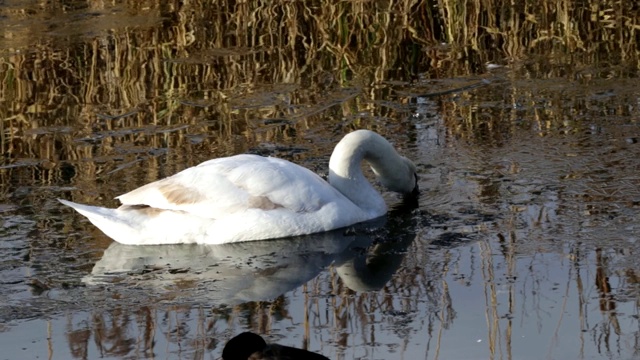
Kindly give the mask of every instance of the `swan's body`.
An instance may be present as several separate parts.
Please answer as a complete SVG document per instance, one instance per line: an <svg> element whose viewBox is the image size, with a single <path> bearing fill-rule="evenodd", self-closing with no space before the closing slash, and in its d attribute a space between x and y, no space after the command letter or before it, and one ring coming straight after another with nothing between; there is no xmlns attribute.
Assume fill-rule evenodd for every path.
<svg viewBox="0 0 640 360"><path fill-rule="evenodd" d="M369 163L383 185L393 191L407 194L417 190L415 167L411 161L399 155L388 141L376 133L366 130L359 130L346 135L336 146L330 160L329 183L307 169L282 159L249 155L240 155L210 160L166 178L146 185L118 197L123 205L116 209L96 207L60 200L86 217L107 235L120 243L138 245L190 243L220 244L240 241L269 239L328 231L379 217L386 213L387 207L382 197L365 178L361 170L361 162L365 160Z"/></svg>

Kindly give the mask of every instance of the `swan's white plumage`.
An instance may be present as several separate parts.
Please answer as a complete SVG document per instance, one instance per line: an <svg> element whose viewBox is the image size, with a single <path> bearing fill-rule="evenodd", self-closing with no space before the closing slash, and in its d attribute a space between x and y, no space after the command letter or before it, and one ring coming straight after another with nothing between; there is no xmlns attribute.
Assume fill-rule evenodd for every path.
<svg viewBox="0 0 640 360"><path fill-rule="evenodd" d="M144 245L155 244L200 243L215 244L275 238L321 232L347 226L384 215L387 209L383 199L362 174L360 164L362 160L368 161L384 185L396 191L409 193L416 187L415 168L409 160L398 155L391 145L381 136L365 129L348 134L335 149L330 162L330 184L309 170L285 160L254 155L240 155L210 160L166 178L146 185L118 197L123 205L116 209L101 208L60 200L86 217L106 234L121 243Z"/></svg>

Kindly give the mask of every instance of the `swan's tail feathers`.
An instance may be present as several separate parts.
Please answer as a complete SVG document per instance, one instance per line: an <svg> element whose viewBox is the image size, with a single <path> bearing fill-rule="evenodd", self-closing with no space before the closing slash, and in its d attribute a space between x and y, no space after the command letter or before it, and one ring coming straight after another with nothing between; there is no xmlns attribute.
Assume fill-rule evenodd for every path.
<svg viewBox="0 0 640 360"><path fill-rule="evenodd" d="M121 243L130 243L131 235L137 231L131 227L128 219L124 217L122 213L119 213L116 209L112 209L81 204L61 199L58 199L59 202L74 209L79 213L87 218L104 233L113 239Z"/></svg>
<svg viewBox="0 0 640 360"><path fill-rule="evenodd" d="M104 208L86 205L81 204L62 199L56 199L61 203L74 209L79 213L86 217L90 219L107 217L112 218L113 216L113 210L111 209Z"/></svg>

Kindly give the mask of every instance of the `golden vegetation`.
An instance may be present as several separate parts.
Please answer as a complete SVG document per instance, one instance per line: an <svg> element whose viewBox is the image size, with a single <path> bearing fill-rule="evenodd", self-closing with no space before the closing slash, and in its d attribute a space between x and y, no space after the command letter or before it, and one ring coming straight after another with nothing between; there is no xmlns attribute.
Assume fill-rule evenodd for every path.
<svg viewBox="0 0 640 360"><path fill-rule="evenodd" d="M577 80L636 74L638 66L638 8L632 1L604 2L588 7L572 2L505 3L500 1L378 2L286 2L265 3L205 2L127 2L116 4L95 1L70 5L54 1L29 8L3 8L3 15L11 20L5 30L0 68L1 128L0 147L4 155L2 167L39 165L53 172L62 161L69 161L79 168L78 176L116 170L115 162L109 161L93 170L81 168L80 159L115 158L121 145L135 143L150 149L165 148L180 149L180 154L206 150L215 155L243 151L261 141L303 136L309 129L333 128L345 118L360 122L368 120L353 118L358 112L369 112L369 120L357 126L370 126L374 117L398 117L377 102L389 97L389 83L400 81L400 88L412 86L416 89L438 87L431 80L486 75L485 63L511 66L508 76ZM480 120L453 108L476 131ZM19 26L19 22L35 22L45 19L45 27ZM287 119L274 126L266 126L265 119ZM530 99L531 94L511 94Z"/></svg>

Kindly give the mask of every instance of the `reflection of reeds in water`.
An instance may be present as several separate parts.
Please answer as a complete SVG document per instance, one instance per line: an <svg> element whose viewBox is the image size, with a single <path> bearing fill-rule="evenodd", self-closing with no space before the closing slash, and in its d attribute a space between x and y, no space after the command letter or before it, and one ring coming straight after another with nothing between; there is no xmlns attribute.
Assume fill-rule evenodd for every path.
<svg viewBox="0 0 640 360"><path fill-rule="evenodd" d="M205 131L217 136L206 137L203 142L228 141L247 130L247 123L259 118L293 117L310 121L308 107L322 109L323 97L333 94L330 86L350 82L364 86L362 96L375 100L379 93L370 86L390 79L415 79L423 72L439 79L481 72L486 61L525 61L528 57L540 55L553 62L550 73L565 77L567 71L598 76L591 71L593 65L624 66L637 60L636 22L630 2L605 2L588 9L572 2L519 5L488 1L465 3L443 1L437 5L404 1L388 7L374 2L239 4L220 4L214 7L205 2L167 5L149 3L148 7L99 5L92 9L98 21L86 22L81 11L72 12L60 20L78 22L79 39L44 32L18 36L23 41L11 44L20 51L5 56L2 68L2 97L9 106L2 106L2 150L12 160L28 158L53 164L73 158L79 147L72 140L88 136L97 146L88 155L97 156L118 144L135 141L151 147L176 146L190 148L189 140ZM329 104L345 106L342 113L356 111L352 106L367 107L367 101L350 102L350 96ZM141 15L114 23L107 34L102 19L112 19L123 12ZM29 10L34 18L60 9L55 6ZM140 20L140 16L164 20L164 27ZM26 17L19 9L8 9L7 17ZM299 134L311 125L295 121ZM540 75L547 68L525 70ZM213 126L179 127L210 122ZM496 126L488 123L488 132L497 133ZM290 84L278 90L272 84ZM531 66L544 66L537 59ZM463 115L475 123L485 123Z"/></svg>
<svg viewBox="0 0 640 360"><path fill-rule="evenodd" d="M531 322L537 322L538 330L549 343L544 357L553 358L555 352L566 347L567 330L578 334L579 345L572 349L581 358L592 351L590 341L600 353L625 353L631 349L637 349L637 344L628 343L629 337L636 339L621 324L621 318L625 316L635 317L638 312L637 287L623 285L613 289L612 282L635 281L633 269L617 274L609 273L614 266L607 263L619 255L612 252L608 255L600 248L593 251L583 244L573 244L568 247L564 260L553 251L542 248L538 249L537 255L521 257L517 256L518 241L535 241L531 236L531 229L514 229L507 237L501 236L497 244L479 242L482 276L484 284L486 328L490 358L512 358L518 353L516 333L526 336L527 332L522 330L526 318L531 328ZM550 281L548 261L567 263L559 268L566 270L566 282ZM596 292L601 318L593 318L593 302ZM620 303L625 307L626 313L617 311ZM585 285L585 279L592 283ZM551 289L543 287L551 285Z"/></svg>
<svg viewBox="0 0 640 360"><path fill-rule="evenodd" d="M155 307L143 307L133 312L120 309L108 312L98 311L92 317L88 329L86 321L77 329L69 328L67 335L74 354L86 354L91 335L102 355L121 356L128 354L153 354L159 351L175 354L193 354L195 358L206 358L211 351L219 352L225 340L234 334L247 329L278 338L287 326L294 328L299 342L294 345L306 348L321 349L326 353L337 350L337 358L343 358L353 347L374 349L392 333L400 339L408 338L405 332L419 331L429 358L439 359L439 342L451 325L455 326L455 310L448 293L447 272L465 274L466 269L459 269L455 249L437 251L437 259L418 259L429 251L417 242L407 253L404 265L380 291L355 292L347 288L333 270L307 283L296 296L303 299L303 314L289 314L287 297L280 297L270 302L251 302L232 307L206 307L174 306L161 311ZM584 346L592 339L600 348L613 350L620 345L616 339L621 335L615 308L616 297L610 285L600 285L609 281L609 275L603 273L607 258L597 251L595 274L590 274L589 259L581 255L580 245L571 250L566 283L555 283L561 296L547 297L551 283L545 280L545 261L557 261L556 255L541 262L527 258L518 259L515 253L517 238L515 233L497 242L500 248L494 248L487 242L478 242L482 285L485 289L487 347L491 358L511 357L520 352L513 348L514 335L524 318L538 318L558 315L557 319L540 325L550 340L549 356L560 338L567 336L564 315L571 300L579 302L572 307L580 309L579 319L580 329L573 329L579 334L581 347L575 349L576 353L585 353ZM591 294L582 282L583 275L593 281L600 298L607 305L601 309L604 322L588 318ZM153 351L157 343L154 338L161 337L167 349ZM317 329L330 329L328 339L320 334ZM408 344L400 343L396 351L402 353ZM415 320L415 314L425 314L429 316ZM431 266L419 268L416 264L427 264ZM570 295L574 288L578 296ZM424 312L425 300L428 311Z"/></svg>

